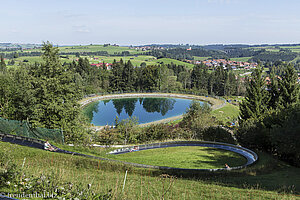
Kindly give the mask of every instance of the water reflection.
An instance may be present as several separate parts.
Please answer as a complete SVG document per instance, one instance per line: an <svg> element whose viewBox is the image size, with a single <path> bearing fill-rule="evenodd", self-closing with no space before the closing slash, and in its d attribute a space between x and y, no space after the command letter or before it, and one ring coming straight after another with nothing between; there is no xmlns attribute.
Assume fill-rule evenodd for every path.
<svg viewBox="0 0 300 200"><path fill-rule="evenodd" d="M163 117L168 111L173 109L176 101L175 99L159 98L127 98L123 99L113 99L112 101L115 109L119 116L124 108L127 115L131 117L135 109L136 104L139 100L140 105L142 105L145 110L150 113L156 112L161 113Z"/></svg>
<svg viewBox="0 0 300 200"><path fill-rule="evenodd" d="M124 99L113 99L112 101L115 109L119 116L120 116L121 113L124 107L125 110L125 113L131 117L135 109L136 102L139 100L135 98L130 98L126 99L126 98Z"/></svg>
<svg viewBox="0 0 300 200"><path fill-rule="evenodd" d="M142 100L142 104L144 109L148 112L157 112L162 114L162 116L166 116L165 115L168 111L173 109L176 101L175 99L159 98L146 98Z"/></svg>
<svg viewBox="0 0 300 200"><path fill-rule="evenodd" d="M184 113L188 107L192 100L183 99L169 98L124 98L122 99L117 99L105 100L92 103L85 107L83 111L88 118L91 123L98 126L114 123L114 119L118 116L120 120L135 116L137 117L140 123L146 123L167 118L180 115Z"/></svg>
<svg viewBox="0 0 300 200"><path fill-rule="evenodd" d="M163 116L165 116L167 112L173 109L176 101L175 99L167 98L126 98L122 99L103 100L104 105L108 104L111 100L116 112L120 116L124 108L126 114L131 117L132 117L134 111L137 103L138 103L142 106L145 111L149 113L153 113L155 112L159 113ZM94 102L85 108L84 113L88 118L90 121L94 118L94 114L99 112L99 105L100 101L96 102Z"/></svg>

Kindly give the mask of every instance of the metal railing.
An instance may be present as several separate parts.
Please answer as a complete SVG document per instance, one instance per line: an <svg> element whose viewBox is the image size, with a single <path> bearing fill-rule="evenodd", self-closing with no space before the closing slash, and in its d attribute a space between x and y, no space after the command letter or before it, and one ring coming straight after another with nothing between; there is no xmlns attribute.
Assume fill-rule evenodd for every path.
<svg viewBox="0 0 300 200"><path fill-rule="evenodd" d="M214 169L197 169L177 168L161 166L157 166L141 164L128 162L106 158L98 157L64 150L51 145L56 148L55 152L76 155L90 158L94 159L103 160L121 163L134 166L136 167L157 169L162 170L195 171L205 171L212 172L216 171L235 170L244 168L253 164L259 159L256 153L250 150L240 146L225 143L205 141L173 141L171 142L167 142L150 144L140 145L138 147L139 150L144 150L148 149L168 147L175 146L200 146L201 143L203 147L204 146L218 148L232 151L240 154L247 158L247 163L241 166L235 167L228 169L224 168ZM30 138L2 133L0 133L0 139L5 142L9 142L13 143L27 146L42 149L44 149L44 141L37 139ZM136 148L136 146L125 148L116 150L115 149L115 154L120 153L129 153L131 149Z"/></svg>
<svg viewBox="0 0 300 200"><path fill-rule="evenodd" d="M166 167L158 166L146 165L142 164L130 163L131 165L139 167L147 168L162 169L179 170L183 170L187 171L191 170L195 171L213 171L232 170L241 169L251 165L255 163L258 159L258 155L254 152L246 148L239 146L231 144L225 143L206 141L174 141L170 142L167 142L148 144L128 147L114 150L108 153L113 154L118 154L129 153L133 151L137 151L150 149L161 148L173 147L182 146L198 146L209 147L227 150L237 153L243 156L247 159L247 163L243 165L235 167L232 167L228 169L227 168L209 169L200 169L178 168Z"/></svg>

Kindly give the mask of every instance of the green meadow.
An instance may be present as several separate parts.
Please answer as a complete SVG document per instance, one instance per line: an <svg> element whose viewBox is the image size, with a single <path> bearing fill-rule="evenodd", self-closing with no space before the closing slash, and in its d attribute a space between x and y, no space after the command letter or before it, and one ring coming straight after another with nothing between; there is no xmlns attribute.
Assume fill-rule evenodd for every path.
<svg viewBox="0 0 300 200"><path fill-rule="evenodd" d="M76 46L59 46L58 48L61 54L62 53L79 52L89 52L106 51L109 53L107 54L113 55L116 53L122 53L123 51L127 51L131 53L132 54L140 54L146 51L137 50L129 48L130 47L112 46L112 45L104 47L104 45L83 45L78 46L74 45ZM37 49L27 49L23 51L25 52L37 52L41 51L41 48Z"/></svg>
<svg viewBox="0 0 300 200"><path fill-rule="evenodd" d="M202 61L212 58L210 57L204 57L194 56L194 60L201 61Z"/></svg>
<svg viewBox="0 0 300 200"><path fill-rule="evenodd" d="M87 58L89 59L90 63L103 63L101 62L109 63L113 63L114 60L119 61L120 61L122 58L123 62L127 62L130 60L131 63L135 66L139 66L144 62L148 65L154 65L158 64L156 58L152 56L146 56L141 55L137 56L88 56Z"/></svg>
<svg viewBox="0 0 300 200"><path fill-rule="evenodd" d="M172 147L155 149L145 150L122 154L112 156L113 159L136 163L143 164L159 166L165 166L177 168L198 169L207 169L224 168L226 163L231 167L235 167L240 166L246 163L246 159L242 156L238 154L228 151L213 148L205 147L188 146L186 147Z"/></svg>
<svg viewBox="0 0 300 200"><path fill-rule="evenodd" d="M239 114L239 107L228 103L225 106L219 109L213 110L212 113L213 116L216 117L217 120L222 122L224 125L227 122L236 120L238 118Z"/></svg>
<svg viewBox="0 0 300 200"><path fill-rule="evenodd" d="M184 62L169 58L161 58L157 60L157 63L169 64L173 63L173 64L186 66L187 68L192 69L194 65L189 63Z"/></svg>
<svg viewBox="0 0 300 200"><path fill-rule="evenodd" d="M53 186L49 185L48 190L55 189L55 185L66 183L74 185L89 185L94 192L102 194L110 193L113 199L279 199L297 199L296 194L299 194L300 188L299 168L295 168L276 160L264 153L259 153L260 158L257 164L251 167L241 170L217 173L174 173L166 171L137 168L126 165L120 163L105 161L70 155L50 152L12 144L0 142L0 152L6 154L9 159L5 162L14 162L21 171L21 177L17 177L17 180L24 180L23 184L25 184L35 177L47 177ZM16 192L13 185L1 187L1 191L8 193ZM80 147L81 151L100 152L104 151L97 148ZM123 191L124 177L127 169L126 183ZM78 150L78 147L69 147L69 149Z"/></svg>
<svg viewBox="0 0 300 200"><path fill-rule="evenodd" d="M237 61L244 62L248 62L249 59L251 59L251 57L238 57L236 58L230 58L231 61Z"/></svg>

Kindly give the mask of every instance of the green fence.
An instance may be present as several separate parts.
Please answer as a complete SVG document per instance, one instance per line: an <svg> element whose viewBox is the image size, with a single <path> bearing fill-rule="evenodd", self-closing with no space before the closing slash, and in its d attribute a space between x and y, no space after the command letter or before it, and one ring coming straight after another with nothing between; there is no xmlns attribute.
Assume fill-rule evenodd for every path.
<svg viewBox="0 0 300 200"><path fill-rule="evenodd" d="M33 127L26 121L8 120L0 117L0 131L3 133L17 135L26 137L52 141L59 143L64 143L64 139L62 131L58 129L50 129L35 127Z"/></svg>

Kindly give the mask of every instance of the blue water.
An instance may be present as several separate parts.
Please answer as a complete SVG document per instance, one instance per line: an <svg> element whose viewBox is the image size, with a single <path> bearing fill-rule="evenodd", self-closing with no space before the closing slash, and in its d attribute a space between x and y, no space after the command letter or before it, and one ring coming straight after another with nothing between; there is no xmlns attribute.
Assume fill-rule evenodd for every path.
<svg viewBox="0 0 300 200"><path fill-rule="evenodd" d="M185 113L192 101L187 99L167 98L125 98L121 99L116 99L106 100L95 102L85 107L84 112L89 119L92 124L96 126L113 125L117 115L119 120L126 119L130 117L136 117L139 123L141 124L163 119L180 115ZM204 102L200 102L201 104Z"/></svg>

